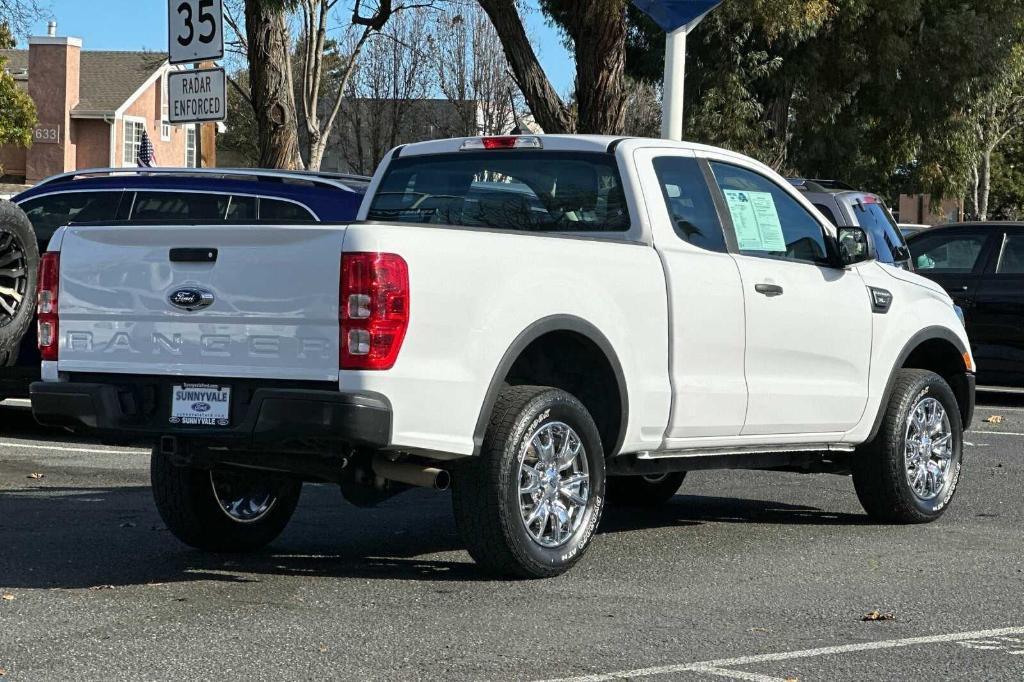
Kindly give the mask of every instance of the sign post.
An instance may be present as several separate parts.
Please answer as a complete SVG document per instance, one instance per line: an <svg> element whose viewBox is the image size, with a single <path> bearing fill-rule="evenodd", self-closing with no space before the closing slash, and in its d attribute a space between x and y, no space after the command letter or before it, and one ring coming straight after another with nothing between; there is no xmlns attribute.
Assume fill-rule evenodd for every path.
<svg viewBox="0 0 1024 682"><path fill-rule="evenodd" d="M653 19L666 33L666 49L663 94L663 110L662 133L663 138L682 141L684 116L684 97L687 36L708 14L724 0L633 0L634 5Z"/></svg>

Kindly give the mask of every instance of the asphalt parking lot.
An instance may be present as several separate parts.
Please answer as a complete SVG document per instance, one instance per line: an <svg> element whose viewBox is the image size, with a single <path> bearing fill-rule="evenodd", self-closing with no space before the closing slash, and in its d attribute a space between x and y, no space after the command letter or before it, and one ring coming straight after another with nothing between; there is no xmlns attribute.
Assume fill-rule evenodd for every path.
<svg viewBox="0 0 1024 682"><path fill-rule="evenodd" d="M1024 667L1024 397L983 393L965 456L965 473L957 498L944 520L930 526L892 527L867 524L848 478L747 472L701 472L692 475L671 504L652 512L607 511L601 533L585 560L566 576L548 581L500 582L483 578L458 545L447 493L413 492L374 510L352 508L330 486L307 486L299 511L286 533L265 553L244 558L204 555L181 546L163 527L149 497L147 452L99 445L41 429L24 406L0 406L0 673L10 679L474 679L624 679L851 680L900 678L1022 680ZM872 610L892 619L863 621ZM998 425L981 420L1001 415Z"/></svg>

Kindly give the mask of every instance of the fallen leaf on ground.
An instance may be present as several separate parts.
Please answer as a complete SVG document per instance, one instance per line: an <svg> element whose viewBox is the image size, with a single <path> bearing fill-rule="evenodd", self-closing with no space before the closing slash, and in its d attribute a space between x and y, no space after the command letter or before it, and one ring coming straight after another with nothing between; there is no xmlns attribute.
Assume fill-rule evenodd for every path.
<svg viewBox="0 0 1024 682"><path fill-rule="evenodd" d="M320 653L327 653L329 648L325 645L320 645L319 648Z"/></svg>
<svg viewBox="0 0 1024 682"><path fill-rule="evenodd" d="M15 600L15 596L12 594L8 593L4 593L0 598L1 599L5 601L11 601Z"/></svg>
<svg viewBox="0 0 1024 682"><path fill-rule="evenodd" d="M893 613L882 613L876 610L865 615L862 619L862 621L882 621L895 620L896 618Z"/></svg>
<svg viewBox="0 0 1024 682"><path fill-rule="evenodd" d="M785 678L784 677L784 682L799 682L799 678L794 676L789 676Z"/></svg>
<svg viewBox="0 0 1024 682"><path fill-rule="evenodd" d="M41 473L32 473L27 476L28 479L35 480L40 480L46 477L45 476L45 475Z"/></svg>
<svg viewBox="0 0 1024 682"><path fill-rule="evenodd" d="M997 415L992 415L984 420L985 423L998 424L1003 423L1003 416Z"/></svg>
<svg viewBox="0 0 1024 682"><path fill-rule="evenodd" d="M0 677L6 676L7 672L5 669L1 668L0 669Z"/></svg>

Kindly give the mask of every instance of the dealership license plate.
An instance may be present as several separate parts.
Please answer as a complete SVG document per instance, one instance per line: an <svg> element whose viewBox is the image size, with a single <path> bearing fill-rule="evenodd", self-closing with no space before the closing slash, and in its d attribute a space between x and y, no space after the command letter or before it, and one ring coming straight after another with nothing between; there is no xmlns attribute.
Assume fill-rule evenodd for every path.
<svg viewBox="0 0 1024 682"><path fill-rule="evenodd" d="M173 386L170 420L171 424L210 426L229 426L231 387L209 384L183 384Z"/></svg>

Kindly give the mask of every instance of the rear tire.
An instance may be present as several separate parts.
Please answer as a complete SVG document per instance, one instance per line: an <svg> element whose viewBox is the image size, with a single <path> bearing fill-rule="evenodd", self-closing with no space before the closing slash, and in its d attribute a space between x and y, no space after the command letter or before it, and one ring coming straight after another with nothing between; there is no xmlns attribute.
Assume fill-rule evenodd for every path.
<svg viewBox="0 0 1024 682"><path fill-rule="evenodd" d="M613 477L608 480L608 499L610 504L619 506L642 507L655 507L663 505L674 497L683 483L687 472L677 472L658 475Z"/></svg>
<svg viewBox="0 0 1024 682"><path fill-rule="evenodd" d="M209 470L178 466L156 447L151 455L151 480L154 499L161 517L174 536L191 547L212 552L250 552L260 549L277 538L286 526L294 512L301 492L302 481L263 472L244 470Z"/></svg>
<svg viewBox="0 0 1024 682"><path fill-rule="evenodd" d="M959 407L953 391L942 377L925 370L899 370L895 378L893 389L880 429L875 439L855 453L852 464L853 480L858 497L869 516L879 522L906 524L927 523L940 518L951 502L958 486L961 471L963 444L963 431Z"/></svg>
<svg viewBox="0 0 1024 682"><path fill-rule="evenodd" d="M21 340L34 320L39 262L39 248L33 227L24 212L16 205L7 201L0 201L0 366L10 366L16 363Z"/></svg>
<svg viewBox="0 0 1024 682"><path fill-rule="evenodd" d="M604 502L605 474L604 455L598 430L588 411L577 399L564 391L547 387L520 386L503 389L494 406L480 456L460 464L454 472L453 505L458 530L472 558L486 570L500 575L527 578L543 578L559 575L570 569L587 550L600 520Z"/></svg>

